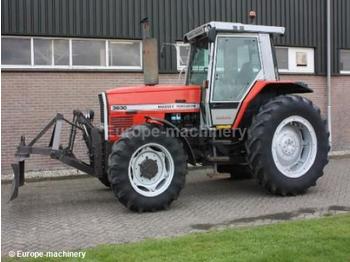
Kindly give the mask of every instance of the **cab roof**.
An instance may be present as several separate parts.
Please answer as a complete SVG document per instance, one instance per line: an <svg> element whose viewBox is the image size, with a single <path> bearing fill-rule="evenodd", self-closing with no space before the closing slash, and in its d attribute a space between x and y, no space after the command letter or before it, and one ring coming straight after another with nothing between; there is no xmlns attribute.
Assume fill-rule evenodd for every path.
<svg viewBox="0 0 350 262"><path fill-rule="evenodd" d="M284 27L269 26L259 25L247 24L228 22L224 22L212 21L202 25L192 30L184 35L185 42L188 42L201 35L206 34L213 28L217 31L231 32L248 33L259 33L274 34L278 34L283 35L285 31Z"/></svg>

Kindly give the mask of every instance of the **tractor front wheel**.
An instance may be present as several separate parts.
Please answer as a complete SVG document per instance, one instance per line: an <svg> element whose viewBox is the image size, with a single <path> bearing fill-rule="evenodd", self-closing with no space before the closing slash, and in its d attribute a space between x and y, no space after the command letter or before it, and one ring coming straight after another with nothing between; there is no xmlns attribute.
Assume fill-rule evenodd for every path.
<svg viewBox="0 0 350 262"><path fill-rule="evenodd" d="M114 144L109 159L109 180L111 183L112 190L121 203L131 210L139 212L148 211L155 211L165 209L177 198L185 183L185 176L187 172L187 159L181 142L175 137L168 136L158 127L149 124L133 127L123 135L121 139Z"/></svg>
<svg viewBox="0 0 350 262"><path fill-rule="evenodd" d="M104 176L98 178L100 182L104 185L109 188L111 187L110 183L108 179L108 174L104 174Z"/></svg>
<svg viewBox="0 0 350 262"><path fill-rule="evenodd" d="M254 118L248 132L248 136L246 144L248 162L260 184L272 193L283 195L295 195L304 192L310 187L315 185L318 178L323 175L323 170L328 161L329 143L326 122L322 120L319 109L310 101L303 97L292 95L282 95L271 100L261 107L258 113Z"/></svg>

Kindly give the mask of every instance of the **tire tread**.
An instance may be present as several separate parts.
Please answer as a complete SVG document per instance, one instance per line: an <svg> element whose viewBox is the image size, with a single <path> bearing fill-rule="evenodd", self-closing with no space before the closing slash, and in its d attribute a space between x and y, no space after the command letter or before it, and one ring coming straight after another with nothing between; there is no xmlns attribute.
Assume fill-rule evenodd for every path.
<svg viewBox="0 0 350 262"><path fill-rule="evenodd" d="M316 185L316 180L323 175L323 171L319 172L315 180L309 181L308 183L297 188L290 188L286 186L278 184L273 180L273 176L270 175L264 164L263 158L265 157L261 151L263 144L263 138L265 134L265 126L268 125L273 113L283 108L295 103L302 104L306 104L315 112L320 116L320 109L314 105L311 101L303 97L294 95L282 95L272 99L262 106L256 116L253 117L251 126L248 131L248 135L246 143L247 157L247 161L254 175L257 179L259 184L263 186L268 191L272 193L284 196L289 195L296 195L304 192L308 187ZM328 156L326 157L322 157L320 165L323 168L328 162ZM329 133L327 129L327 122L323 120L323 124L326 131L326 136L329 137ZM327 151L327 156L330 149L328 142L326 148L320 148L320 150Z"/></svg>

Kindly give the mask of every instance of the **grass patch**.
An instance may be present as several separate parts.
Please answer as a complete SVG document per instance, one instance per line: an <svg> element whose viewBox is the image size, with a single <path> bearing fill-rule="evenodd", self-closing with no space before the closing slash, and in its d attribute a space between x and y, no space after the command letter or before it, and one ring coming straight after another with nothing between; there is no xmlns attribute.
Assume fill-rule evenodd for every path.
<svg viewBox="0 0 350 262"><path fill-rule="evenodd" d="M245 261L318 261L350 261L350 215L340 215L331 217L275 224L264 226L235 229L229 229L221 231L212 231L205 233L190 234L186 236L159 240L147 240L136 243L116 245L103 245L88 249L84 261L108 261L112 262L119 261L153 261ZM72 261L68 259L21 259L21 261ZM15 260L6 258L2 261L13 261Z"/></svg>

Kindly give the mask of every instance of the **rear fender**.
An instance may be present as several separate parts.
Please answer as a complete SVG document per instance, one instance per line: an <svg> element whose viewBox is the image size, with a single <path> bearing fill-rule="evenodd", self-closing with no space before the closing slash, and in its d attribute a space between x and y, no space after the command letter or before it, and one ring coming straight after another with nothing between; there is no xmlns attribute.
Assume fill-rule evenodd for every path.
<svg viewBox="0 0 350 262"><path fill-rule="evenodd" d="M250 122L252 116L260 107L263 104L268 100L276 96L284 94L299 93L312 93L313 91L308 85L302 82L280 81L257 81L249 92L244 99L238 111L237 116L233 124L233 128L238 128L245 124Z"/></svg>

